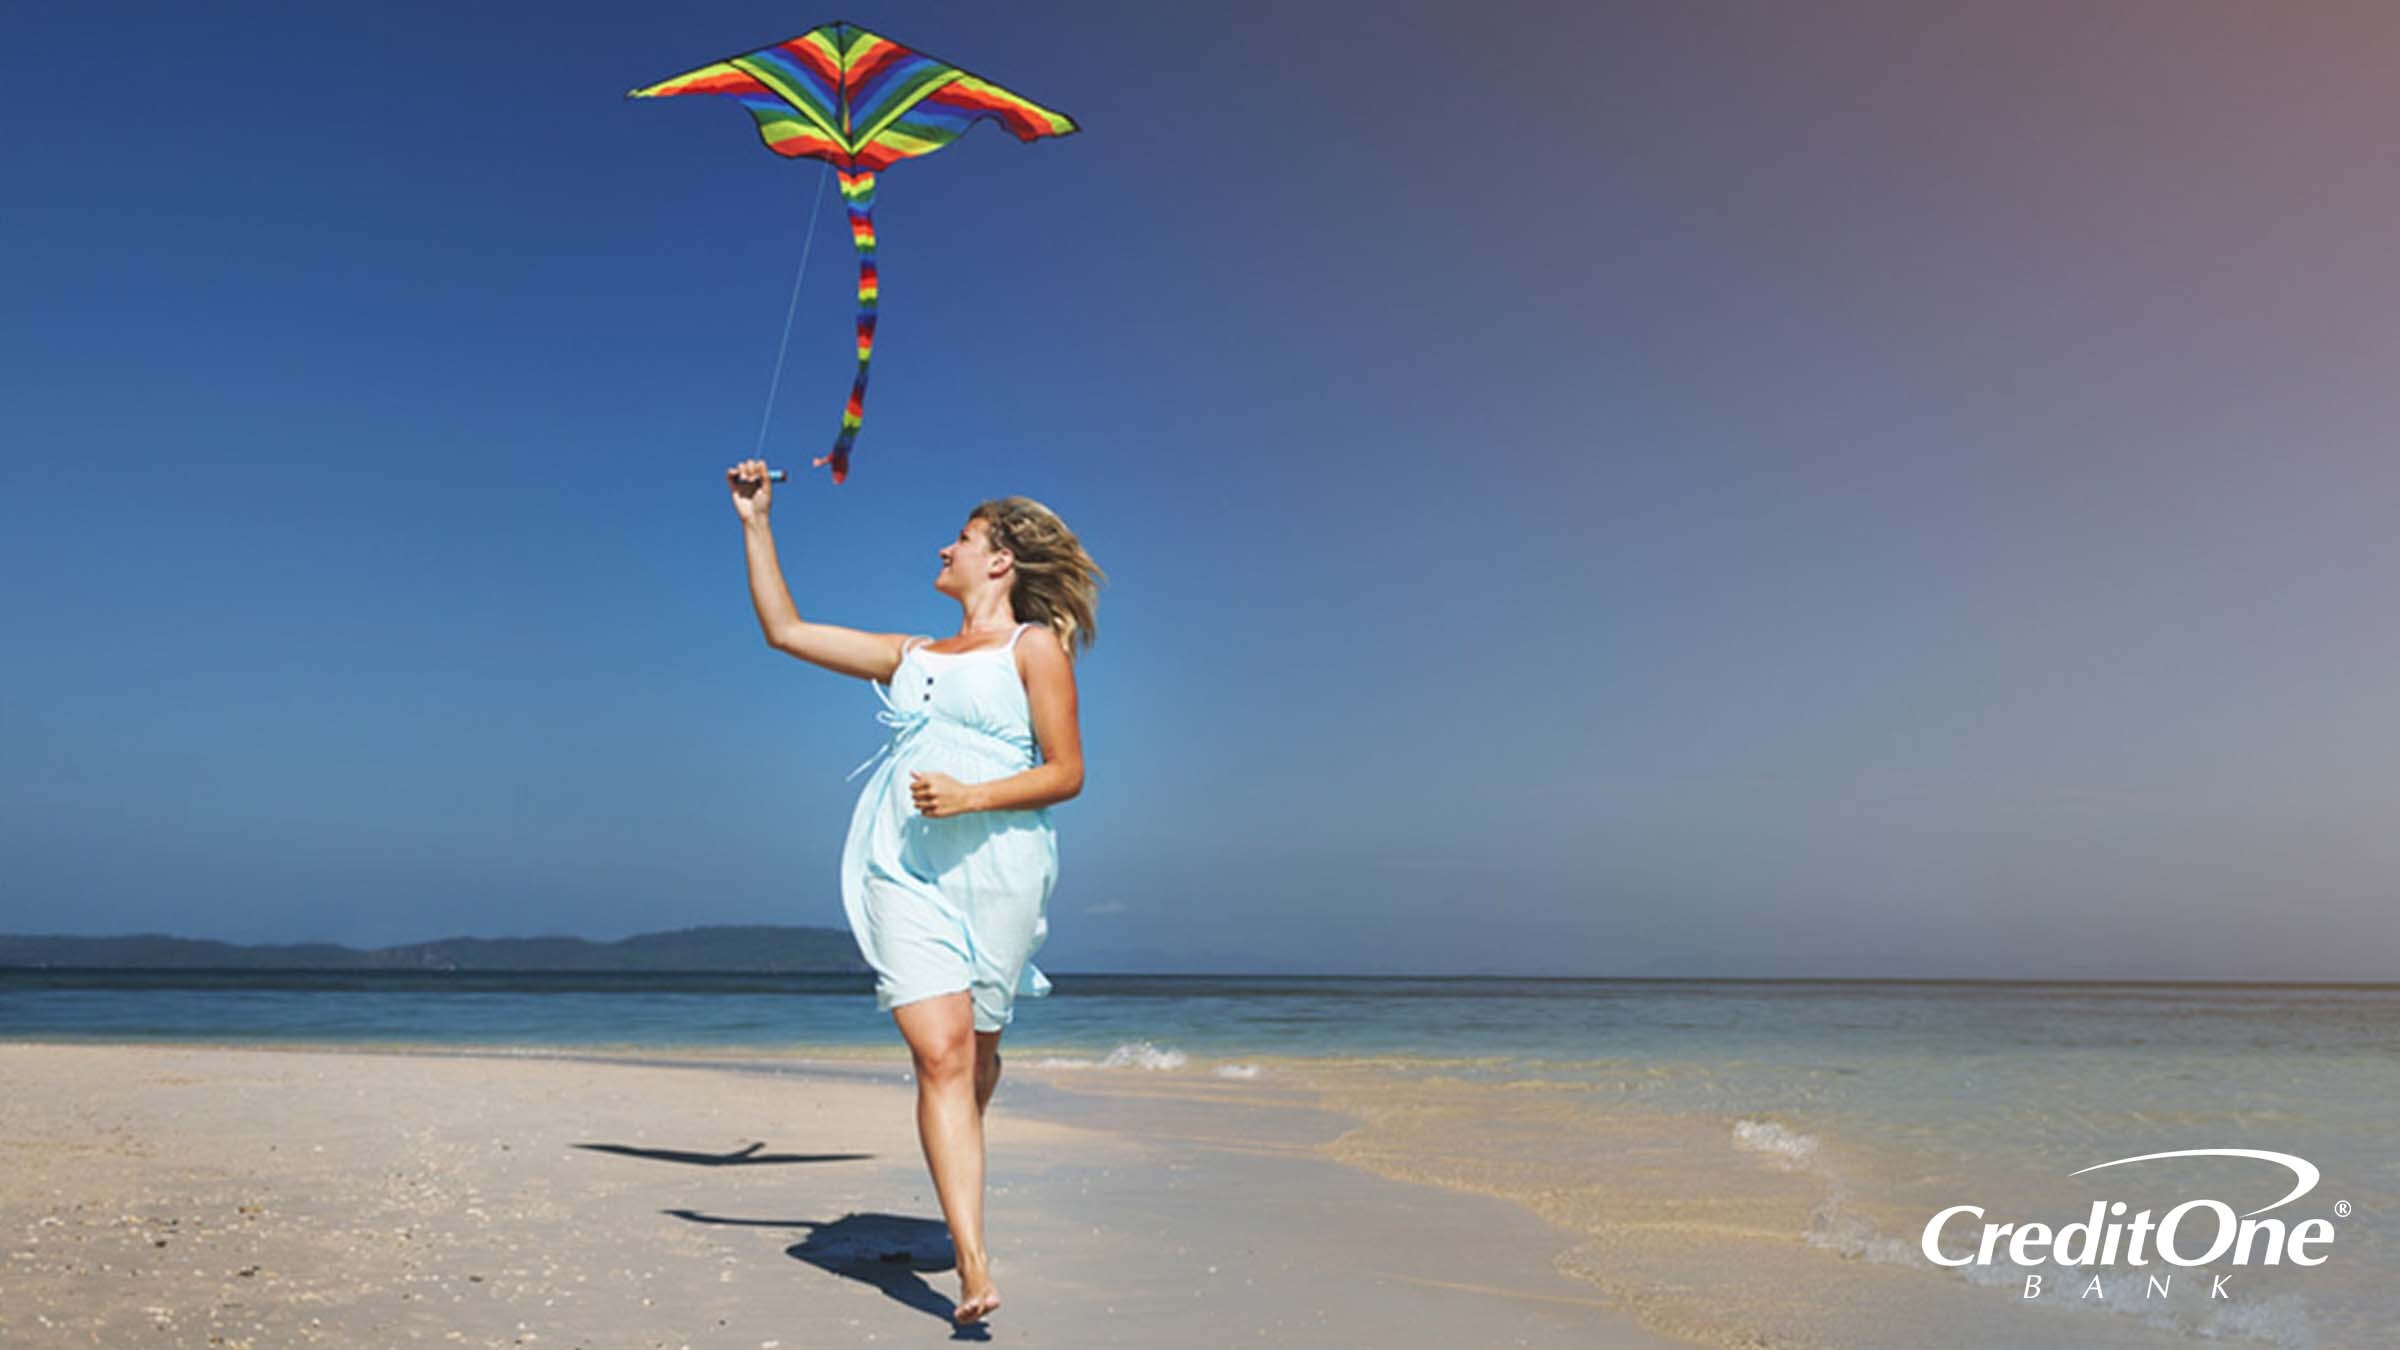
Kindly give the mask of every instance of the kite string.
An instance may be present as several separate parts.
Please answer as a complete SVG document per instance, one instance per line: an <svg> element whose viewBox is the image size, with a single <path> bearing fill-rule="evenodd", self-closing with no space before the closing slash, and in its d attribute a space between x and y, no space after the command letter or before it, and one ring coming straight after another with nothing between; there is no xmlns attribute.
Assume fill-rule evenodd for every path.
<svg viewBox="0 0 2400 1350"><path fill-rule="evenodd" d="M804 248L792 292L764 411L754 457L763 458L765 444L787 352L791 328L813 244L820 212L823 189L831 168L831 161L823 161L824 166L812 202Z"/></svg>

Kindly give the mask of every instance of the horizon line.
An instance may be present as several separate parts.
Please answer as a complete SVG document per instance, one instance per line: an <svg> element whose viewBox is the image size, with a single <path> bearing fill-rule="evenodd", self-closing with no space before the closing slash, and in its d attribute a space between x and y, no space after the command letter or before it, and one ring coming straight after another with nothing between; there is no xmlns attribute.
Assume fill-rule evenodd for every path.
<svg viewBox="0 0 2400 1350"><path fill-rule="evenodd" d="M2325 979L2246 980L2181 978L2109 978L1713 975L1579 975L1439 972L1137 971L1114 970L1076 971L1062 969L1048 972L1053 978L1110 979L1381 981L1507 981L1511 982L1838 985L1959 985L2033 987L2400 990L2400 981ZM505 976L750 976L761 977L830 976L870 978L872 970L685 969L526 969L498 967L468 970L426 967L376 968L312 966L157 966L0 963L0 973L18 972L149 974L321 974Z"/></svg>

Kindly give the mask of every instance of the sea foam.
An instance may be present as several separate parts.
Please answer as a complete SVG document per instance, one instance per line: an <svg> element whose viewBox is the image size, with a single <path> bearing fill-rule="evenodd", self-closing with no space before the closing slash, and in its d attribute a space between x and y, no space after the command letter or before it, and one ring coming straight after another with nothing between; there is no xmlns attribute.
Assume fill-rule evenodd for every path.
<svg viewBox="0 0 2400 1350"><path fill-rule="evenodd" d="M1822 1170L1812 1165L1820 1144L1814 1136L1797 1133L1776 1122L1742 1119L1733 1126L1734 1140L1743 1148L1762 1154L1778 1166L1789 1169Z"/></svg>
<svg viewBox="0 0 2400 1350"><path fill-rule="evenodd" d="M1188 1061L1185 1053L1179 1050L1158 1047L1150 1041L1120 1043L1103 1058L1095 1059L1085 1057L1053 1056L1030 1062L1032 1067L1080 1069L1107 1069L1136 1068L1150 1070L1170 1070L1182 1067Z"/></svg>

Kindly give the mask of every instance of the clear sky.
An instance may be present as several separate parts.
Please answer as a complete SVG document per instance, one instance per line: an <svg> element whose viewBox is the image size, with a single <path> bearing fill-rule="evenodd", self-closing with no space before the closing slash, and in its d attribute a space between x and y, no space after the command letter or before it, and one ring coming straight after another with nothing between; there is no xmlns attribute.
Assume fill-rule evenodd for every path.
<svg viewBox="0 0 2400 1350"><path fill-rule="evenodd" d="M844 17L1073 114L1083 134L1024 146L993 125L881 179L882 318L872 396L848 483L813 473L846 392L853 267L829 190L766 455L793 470L774 517L801 613L876 630L955 632L934 559L976 500L1018 491L1058 509L1110 572L1097 646L1079 666L1089 783L1056 813L1064 857L1044 969L2363 979L2400 970L2400 548L2391 429L2400 410L2400 85L2388 78L2400 23L2377 5L1982 3L1015 6L686 4L130 5L94 0L15 16L0 61L10 102L0 146L0 930L389 944L456 935L625 934L709 923L842 924L835 867L861 761L882 741L871 689L766 649L751 614L723 467L751 454L820 167L773 157L727 101L622 102L623 90Z"/></svg>

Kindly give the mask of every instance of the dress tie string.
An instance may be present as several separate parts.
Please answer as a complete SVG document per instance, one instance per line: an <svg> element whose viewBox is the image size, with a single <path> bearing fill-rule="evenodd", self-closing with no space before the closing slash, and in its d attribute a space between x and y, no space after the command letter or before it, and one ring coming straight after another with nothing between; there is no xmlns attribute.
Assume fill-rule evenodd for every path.
<svg viewBox="0 0 2400 1350"><path fill-rule="evenodd" d="M876 715L877 721L896 729L891 738L848 775L844 781L849 781L888 755L896 755L931 719L923 708L904 709L894 701L882 683L871 683L872 687L885 706Z"/></svg>

